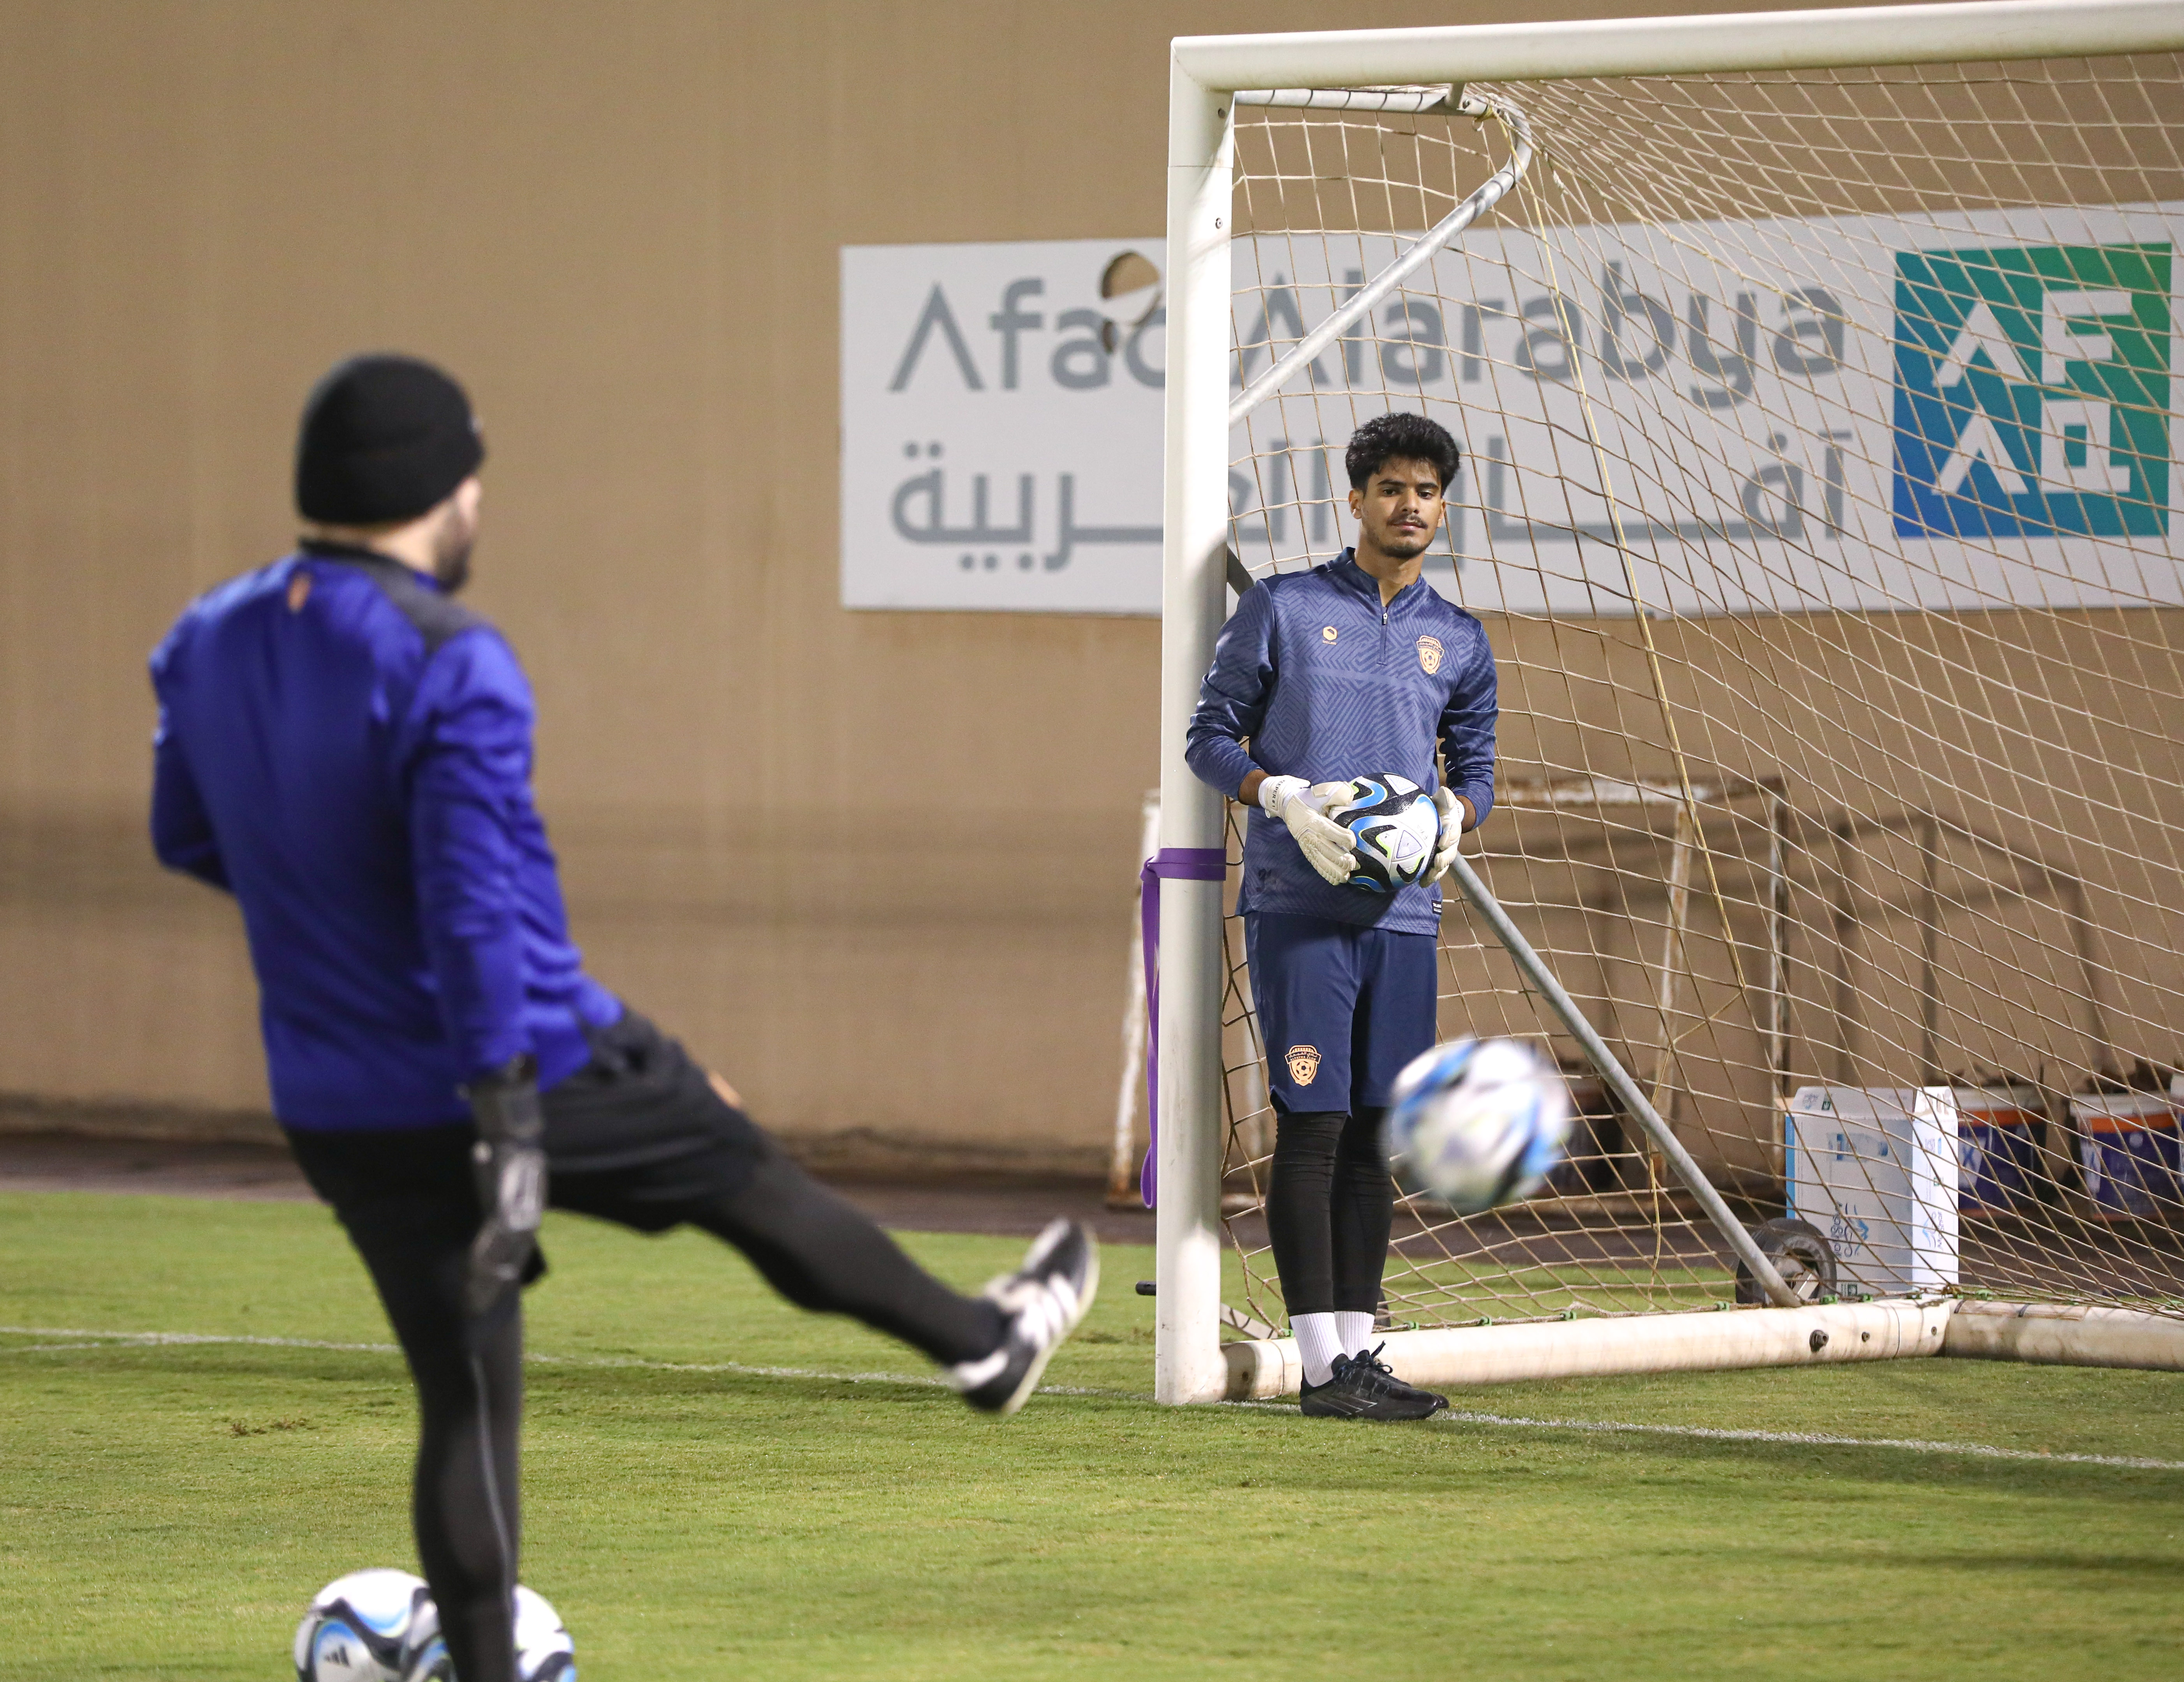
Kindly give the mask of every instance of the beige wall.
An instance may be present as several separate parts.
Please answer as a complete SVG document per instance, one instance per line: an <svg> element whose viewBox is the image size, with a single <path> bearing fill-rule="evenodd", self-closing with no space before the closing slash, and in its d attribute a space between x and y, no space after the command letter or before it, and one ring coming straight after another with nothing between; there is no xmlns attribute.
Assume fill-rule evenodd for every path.
<svg viewBox="0 0 2184 1682"><path fill-rule="evenodd" d="M845 613L836 605L836 252L843 243L1134 235L1162 225L1165 42L1171 34L1710 8L1639 5L1231 3L433 4L292 0L6 0L0 15L0 1090L246 1107L264 1103L247 966L230 909L152 867L140 838L149 727L143 655L189 595L284 546L291 429L308 382L345 352L393 345L443 359L469 382L490 432L489 525L476 596L523 651L542 702L541 788L593 967L727 1069L769 1122L804 1135L859 1129L1047 1162L1097 1161L1112 1103L1139 793L1154 777L1156 625L1145 620Z"/></svg>

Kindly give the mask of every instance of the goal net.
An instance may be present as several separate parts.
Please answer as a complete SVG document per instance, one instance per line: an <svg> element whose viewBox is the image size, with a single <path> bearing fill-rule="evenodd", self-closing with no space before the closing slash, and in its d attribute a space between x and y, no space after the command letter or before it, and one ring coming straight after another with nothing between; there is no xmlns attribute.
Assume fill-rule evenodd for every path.
<svg viewBox="0 0 2184 1682"><path fill-rule="evenodd" d="M1341 454L1356 426L1390 409L1424 412L1457 437L1465 459L1426 580L1485 621L1501 671L1496 808L1468 849L1487 884L1706 1173L1748 1221L1800 1217L1830 1240L1846 1299L1930 1290L2184 1314L2184 1219L2176 1112L2184 1101L2184 615L2170 370L2184 212L2184 59L2170 48L1981 63L1891 63L1890 31L1833 15L1839 66L1341 88L1259 86L1214 103L1229 152L1224 549L1214 563L1171 534L1171 569L1219 565L1226 592L1329 560L1354 537ZM1736 1294L1724 1241L1481 921L1451 894L1440 933L1440 1033L1525 1038L1563 1063L1583 1112L1568 1161L1533 1201L1468 1220L1406 1200L1385 1286L1390 1325L1435 1327L1714 1307ZM1221 998L1212 1094L1231 1320L1285 1323L1262 1217L1273 1121L1239 923L1225 920L1201 993ZM1179 685L1178 615L1213 598L1170 578L1171 705ZM1177 417L1171 397L1170 523L1182 520ZM1186 1067L1163 1095L1187 1126L1195 1091ZM1453 75L1468 58L1457 31L1429 31ZM1188 381L1211 353L1175 340L1170 363ZM1242 813L1213 822L1235 862ZM1182 911L1169 941L1212 938Z"/></svg>

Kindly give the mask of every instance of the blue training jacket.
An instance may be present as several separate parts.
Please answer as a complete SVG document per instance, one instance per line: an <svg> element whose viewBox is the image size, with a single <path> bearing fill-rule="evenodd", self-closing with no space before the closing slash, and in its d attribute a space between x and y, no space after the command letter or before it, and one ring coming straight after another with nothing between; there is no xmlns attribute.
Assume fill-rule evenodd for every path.
<svg viewBox="0 0 2184 1682"><path fill-rule="evenodd" d="M587 976L570 938L554 858L532 795L533 701L515 654L496 629L402 564L348 547L308 545L300 552L214 588L187 609L151 659L159 707L150 828L160 861L233 894L241 907L261 994L261 1021L275 1112L292 1129L346 1131L411 1128L467 1118L459 1084L527 1050L538 1056L542 1085L568 1076L588 1060L584 1027L616 1020L621 1005Z"/></svg>
<svg viewBox="0 0 2184 1682"><path fill-rule="evenodd" d="M1451 784L1483 822L1491 807L1498 685L1493 656L1481 624L1418 579L1382 605L1379 585L1349 551L1307 571L1267 577L1245 592L1221 634L1188 733L1186 759L1197 777L1232 798L1253 768L1319 783L1376 771L1403 774L1431 792L1440 785L1434 758L1438 743ZM1238 911L1301 914L1406 932L1434 932L1439 926L1440 888L1427 883L1384 895L1326 883L1306 862L1284 823L1254 808L1249 815Z"/></svg>

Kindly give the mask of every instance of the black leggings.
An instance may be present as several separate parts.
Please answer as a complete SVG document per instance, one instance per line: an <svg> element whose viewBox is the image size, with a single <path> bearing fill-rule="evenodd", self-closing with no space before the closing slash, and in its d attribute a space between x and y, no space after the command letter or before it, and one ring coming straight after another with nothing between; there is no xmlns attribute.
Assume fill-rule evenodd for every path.
<svg viewBox="0 0 2184 1682"><path fill-rule="evenodd" d="M1308 1312L1377 1312L1392 1223L1393 1188L1379 1139L1384 1109L1362 1107L1356 1112L1279 1113L1267 1207L1268 1230L1286 1309L1290 1316Z"/></svg>
<svg viewBox="0 0 2184 1682"><path fill-rule="evenodd" d="M421 1433L412 1493L413 1524L422 1570L433 1592L457 1675L491 1682L514 1682L512 1606L520 1540L518 1440L522 1401L521 1299L512 1297L484 1322L467 1323L459 1308L465 1249L428 1249L404 1241L421 1235L388 1210L365 1206L342 1216L370 1271L406 1358L418 1392Z"/></svg>
<svg viewBox="0 0 2184 1682"><path fill-rule="evenodd" d="M412 1511L419 1554L460 1682L515 1682L511 1602L520 1551L518 1438L522 1402L521 1312L514 1298L482 1322L465 1319L460 1305L469 1241L480 1219L467 1159L474 1130L461 1124L382 1133L290 1134L298 1160L316 1189L333 1205L370 1272L414 1376L421 1418ZM725 1100L676 1044L633 1014L597 1036L593 1066L545 1094L551 1202L649 1232L694 1224L741 1250L777 1292L805 1309L849 1314L950 1366L990 1354L1004 1332L1002 1313L990 1300L959 1295L922 1271L859 1209L814 1180Z"/></svg>

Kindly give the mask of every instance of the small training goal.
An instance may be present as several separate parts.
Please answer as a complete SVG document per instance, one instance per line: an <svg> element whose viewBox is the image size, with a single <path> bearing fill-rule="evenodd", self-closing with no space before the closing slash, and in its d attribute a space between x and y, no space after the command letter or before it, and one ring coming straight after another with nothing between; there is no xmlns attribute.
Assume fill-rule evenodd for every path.
<svg viewBox="0 0 2184 1682"><path fill-rule="evenodd" d="M1385 1310L1400 1371L1442 1380L1951 1353L2184 1366L2184 560L2180 560L2173 372L2184 189L2184 7L2134 0L2004 0L1829 12L1177 40L1172 55L1157 1064L1158 1395L1178 1403L1293 1389L1297 1368L1257 1212L1272 1130L1240 931L1228 921L1238 817L1183 764L1184 731L1217 632L1240 588L1331 558L1348 539L1342 446L1362 420L1400 408L1441 420L1466 454L1429 582L1485 621L1502 671L1500 805L1467 855L1443 919L1441 1031L1529 1037L1568 1068L1585 1115L1569 1162L1533 1202L1465 1221L1410 1205L1400 1214Z"/></svg>

